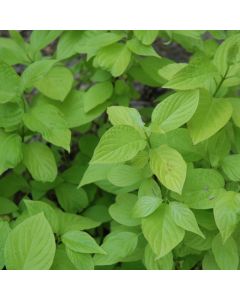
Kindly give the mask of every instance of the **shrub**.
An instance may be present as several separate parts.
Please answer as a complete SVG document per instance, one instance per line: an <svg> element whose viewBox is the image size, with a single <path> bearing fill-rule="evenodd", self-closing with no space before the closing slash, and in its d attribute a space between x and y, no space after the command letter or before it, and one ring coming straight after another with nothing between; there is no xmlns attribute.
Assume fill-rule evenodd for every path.
<svg viewBox="0 0 240 300"><path fill-rule="evenodd" d="M5 269L143 269L238 269L240 244L239 236L240 196L240 104L239 95L240 73L240 33L236 31L130 31L58 31L8 32L7 37L0 38L0 221L0 268Z"/></svg>

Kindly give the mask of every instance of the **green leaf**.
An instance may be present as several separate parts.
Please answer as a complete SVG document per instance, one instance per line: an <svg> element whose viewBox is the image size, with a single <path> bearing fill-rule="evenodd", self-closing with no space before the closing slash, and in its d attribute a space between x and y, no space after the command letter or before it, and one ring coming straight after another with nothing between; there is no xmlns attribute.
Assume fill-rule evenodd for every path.
<svg viewBox="0 0 240 300"><path fill-rule="evenodd" d="M141 136L138 131L131 127L127 125L118 125L109 129L102 137L94 152L93 157L90 163L118 163L127 161L133 158L140 151L144 149L146 145L146 141Z"/></svg>
<svg viewBox="0 0 240 300"><path fill-rule="evenodd" d="M172 270L173 268L173 257L172 252L170 252L166 255L163 257L157 259L156 256L149 245L147 245L144 252L144 265L146 266L147 270Z"/></svg>
<svg viewBox="0 0 240 300"><path fill-rule="evenodd" d="M240 211L240 195L232 191L222 191L218 197L215 203L213 213L214 211L214 216L216 223L217 226L221 234L224 243L228 238L229 238L235 229L238 222L238 214Z"/></svg>
<svg viewBox="0 0 240 300"><path fill-rule="evenodd" d="M171 213L174 220L177 225L185 230L190 231L199 235L204 238L204 234L201 231L199 227L196 219L193 213L185 204L178 202L170 202L169 206L170 206Z"/></svg>
<svg viewBox="0 0 240 300"><path fill-rule="evenodd" d="M30 200L24 200L24 204L26 205L27 210L31 217L32 216L40 213L44 213L44 215L47 220L52 228L53 232L56 233L58 232L59 227L57 215L55 211L51 206L46 203L42 201Z"/></svg>
<svg viewBox="0 0 240 300"><path fill-rule="evenodd" d="M6 265L7 269L12 270L46 270L50 268L53 261L54 256L56 248L54 236L52 232L51 228L49 224L42 213L33 216L28 218L20 224L13 229L8 236L5 246L5 255Z"/></svg>
<svg viewBox="0 0 240 300"><path fill-rule="evenodd" d="M207 169L198 168L194 169L188 169L185 183L182 191L182 195L175 195L175 198L183 202L189 207L195 209L208 209L213 208L215 202L218 197L219 192L224 188L224 180L220 173L212 169Z"/></svg>
<svg viewBox="0 0 240 300"><path fill-rule="evenodd" d="M53 154L51 150L45 145L39 142L35 142L28 144L24 144L23 151L23 162L34 179L38 181L45 182L53 182L55 179L57 175L57 167L55 159Z"/></svg>
<svg viewBox="0 0 240 300"><path fill-rule="evenodd" d="M64 67L60 66L56 66L56 67L50 69L50 71L41 79L36 82L35 81L35 86L41 93L50 98L56 100L63 101L71 90L73 82L73 78L72 74L70 70Z"/></svg>
<svg viewBox="0 0 240 300"><path fill-rule="evenodd" d="M214 231L210 231L202 230L205 237L206 238L200 237L200 236L190 232L186 232L184 240L184 244L192 249L199 251L205 251L211 249L213 239L216 234L216 232Z"/></svg>
<svg viewBox="0 0 240 300"><path fill-rule="evenodd" d="M78 53L85 53L87 54L87 58L89 59L93 56L101 49L109 45L111 45L122 39L125 35L120 32L107 32L103 30L87 30L83 32L83 33L80 37L78 42L75 47Z"/></svg>
<svg viewBox="0 0 240 300"><path fill-rule="evenodd" d="M76 46L78 43L80 39L83 32L78 30L67 30L69 31L64 31L60 38L58 43L57 46L56 55L57 59L62 60L70 57L78 53L77 52Z"/></svg>
<svg viewBox="0 0 240 300"><path fill-rule="evenodd" d="M134 34L138 40L140 40L143 44L148 45L152 44L157 37L159 32L158 30L134 30Z"/></svg>
<svg viewBox="0 0 240 300"><path fill-rule="evenodd" d="M190 120L197 108L199 99L199 94L198 90L194 91L188 91L178 92L171 95L158 104L153 111L152 116L152 120L151 129L155 131L163 132L167 132L175 129L181 126Z"/></svg>
<svg viewBox="0 0 240 300"><path fill-rule="evenodd" d="M145 45L141 43L141 42L134 38L135 39L132 39L127 42L127 46L132 53L142 56L154 56L159 57L159 55L157 53L154 49L154 48L148 45Z"/></svg>
<svg viewBox="0 0 240 300"><path fill-rule="evenodd" d="M43 60L37 61L29 65L24 71L21 77L21 82L23 90L24 89L34 86L37 82L44 78L51 69L57 62L57 60L51 59L47 60Z"/></svg>
<svg viewBox="0 0 240 300"><path fill-rule="evenodd" d="M34 51L40 50L45 47L57 38L62 32L61 30L34 30L31 35L30 38L30 44Z"/></svg>
<svg viewBox="0 0 240 300"><path fill-rule="evenodd" d="M70 145L71 133L67 126L66 122L63 117L61 111L54 106L40 101L38 101L29 111L25 113L23 119L25 124L30 130L35 131L41 133L44 139L55 145L62 147L68 151L70 150Z"/></svg>
<svg viewBox="0 0 240 300"><path fill-rule="evenodd" d="M114 44L103 48L98 51L93 63L95 67L100 67L111 72L112 76L117 77L123 74L124 72L127 68L130 62L131 58L131 53L125 44Z"/></svg>
<svg viewBox="0 0 240 300"><path fill-rule="evenodd" d="M161 146L150 151L150 166L152 171L157 177L162 184L169 189L178 193L181 194L184 182L185 182L187 167L185 162L182 157L177 151L170 147L166 145L161 145Z"/></svg>
<svg viewBox="0 0 240 300"><path fill-rule="evenodd" d="M107 254L96 254L94 257L94 264L98 266L99 265L110 265L123 261L124 258L132 254L134 250L135 250L137 246L138 238L137 234L132 232L127 232L121 231L123 232L114 232L107 235L104 239L103 243L101 247L103 248L106 253Z"/></svg>
<svg viewBox="0 0 240 300"><path fill-rule="evenodd" d="M5 264L4 249L7 238L11 230L8 222L0 220L0 270L3 269L3 268Z"/></svg>
<svg viewBox="0 0 240 300"><path fill-rule="evenodd" d="M105 252L96 242L88 233L81 231L69 231L62 235L61 239L64 244L73 251L83 253L96 253L105 254Z"/></svg>
<svg viewBox="0 0 240 300"><path fill-rule="evenodd" d="M224 158L226 156L229 154L231 147L231 141L229 136L229 132L225 126L221 131L217 133L213 136L207 141L207 149L210 162L213 167L218 167L220 163Z"/></svg>
<svg viewBox="0 0 240 300"><path fill-rule="evenodd" d="M64 245L62 244L58 245L57 245L55 254L53 263L51 267L51 270L76 270L75 266L74 265L69 258L66 252L66 249Z"/></svg>
<svg viewBox="0 0 240 300"><path fill-rule="evenodd" d="M5 171L10 168L14 168L17 164L21 162L23 157L22 150L22 145L21 138L19 135L15 134L9 134L0 129L0 158L1 156L0 165L0 175Z"/></svg>
<svg viewBox="0 0 240 300"><path fill-rule="evenodd" d="M217 234L213 240L212 244L212 248L213 254L218 266L219 266L221 270L236 270L238 269L239 261L238 247L234 239L230 237L224 244L220 235L221 234Z"/></svg>
<svg viewBox="0 0 240 300"><path fill-rule="evenodd" d="M0 65L0 103L5 103L11 101L16 101L16 99L19 95L20 91L20 78L17 74L13 68L6 64L1 62Z"/></svg>
<svg viewBox="0 0 240 300"><path fill-rule="evenodd" d="M138 195L138 199L136 203L133 208L133 216L136 217L145 217L149 215L155 211L160 205L162 202L162 197L160 188L156 182L153 179L149 178L142 182L142 183L139 188Z"/></svg>
<svg viewBox="0 0 240 300"><path fill-rule="evenodd" d="M234 63L239 62L240 52L240 39L239 41L240 34L239 34L228 37L219 47L218 47L215 53L213 61L216 66L222 75L223 76L225 76L227 71L230 64Z"/></svg>
<svg viewBox="0 0 240 300"><path fill-rule="evenodd" d="M219 75L216 68L207 57L198 56L186 66L180 69L180 71L176 73L170 81L162 87L178 90L190 90L199 88L212 89L216 84L214 80L216 77L217 79Z"/></svg>
<svg viewBox="0 0 240 300"><path fill-rule="evenodd" d="M212 251L210 251L206 253L204 257L202 262L202 266L203 270L219 270L219 268L212 253Z"/></svg>
<svg viewBox="0 0 240 300"><path fill-rule="evenodd" d="M144 124L138 111L134 108L125 107L121 106L112 106L107 108L107 112L109 120L110 121L112 125L128 125L133 127L138 130L143 128Z"/></svg>
<svg viewBox="0 0 240 300"><path fill-rule="evenodd" d="M122 164L118 164L118 165L113 166L110 170L107 175L107 179L114 185L121 187L125 187L133 185L141 181L144 177L143 170L136 167Z"/></svg>
<svg viewBox="0 0 240 300"><path fill-rule="evenodd" d="M84 174L79 185L79 187L81 187L88 184L106 179L107 179L107 174L109 171L109 164L92 164L94 165L89 165Z"/></svg>
<svg viewBox="0 0 240 300"><path fill-rule="evenodd" d="M207 139L213 135L221 129L228 122L231 117L232 113L232 107L230 103L224 99L214 99L206 92L200 93L200 98L198 107L192 119L189 121L188 126L193 143L196 144Z"/></svg>
<svg viewBox="0 0 240 300"><path fill-rule="evenodd" d="M66 252L69 259L76 268L78 270L94 270L94 264L92 256L89 254L76 252L67 247L66 248Z"/></svg>
<svg viewBox="0 0 240 300"><path fill-rule="evenodd" d="M84 109L85 113L88 113L89 112L99 105L104 103L105 102L111 97L113 90L113 86L111 82L109 81L105 81L107 82L98 83L91 87L87 91L84 95Z"/></svg>
<svg viewBox="0 0 240 300"><path fill-rule="evenodd" d="M2 37L1 39L0 37L0 53L1 61L2 61L7 64L11 65L20 64L26 64L30 63L29 57L27 56L26 49L25 49L19 45L19 43L10 38L6 38Z"/></svg>
<svg viewBox="0 0 240 300"><path fill-rule="evenodd" d="M100 224L100 222L93 220L89 218L74 214L62 212L61 210L56 210L57 215L59 222L59 232L57 232L61 235L69 231L84 230L86 230L98 227Z"/></svg>
<svg viewBox="0 0 240 300"><path fill-rule="evenodd" d="M64 182L60 184L55 188L57 199L61 207L66 211L72 213L77 213L82 210L82 209L87 207L88 203L88 197L85 191L81 188L77 188L77 186L73 184L65 182Z"/></svg>
<svg viewBox="0 0 240 300"><path fill-rule="evenodd" d="M169 253L173 249L183 240L185 231L181 227L177 226L173 218L169 205L165 204L161 204L159 208L152 214L146 218L142 220L142 227L143 233L145 237L149 243L153 251L157 256L159 258L163 257Z"/></svg>
<svg viewBox="0 0 240 300"><path fill-rule="evenodd" d="M24 112L23 107L16 103L8 102L9 103L0 104L0 127L6 128L11 127L13 127L19 124L22 120Z"/></svg>
<svg viewBox="0 0 240 300"><path fill-rule="evenodd" d="M13 201L1 196L0 197L0 215L3 215L12 213L17 211L18 209L18 207Z"/></svg>
<svg viewBox="0 0 240 300"><path fill-rule="evenodd" d="M95 119L102 114L105 110L107 106L107 101L102 104L91 110L90 112L86 113L84 109L84 93L85 92L73 90L64 101L63 103L57 105L63 114L69 128L72 128L80 126L88 123Z"/></svg>
<svg viewBox="0 0 240 300"><path fill-rule="evenodd" d="M231 154L233 155L229 155L224 158L221 163L221 166L224 172L231 181L238 182L240 179L240 171L239 167L240 161L240 154Z"/></svg>
<svg viewBox="0 0 240 300"><path fill-rule="evenodd" d="M179 152L183 157L186 162L196 161L202 158L203 154L198 150L196 146L193 145L188 129L184 128L178 128L176 129L168 132L164 134L158 133L152 133L150 137L150 143L153 148L155 148L163 144L166 144L172 148L173 148Z"/></svg>
<svg viewBox="0 0 240 300"><path fill-rule="evenodd" d="M137 200L137 196L133 194L121 194L116 197L116 202L109 207L109 213L112 218L119 223L123 225L130 226L136 226L140 224L142 220L133 217L132 212Z"/></svg>
<svg viewBox="0 0 240 300"><path fill-rule="evenodd" d="M182 69L188 64L184 63L170 63L163 67L158 71L158 74L165 79L169 81L170 80L174 77L174 75Z"/></svg>

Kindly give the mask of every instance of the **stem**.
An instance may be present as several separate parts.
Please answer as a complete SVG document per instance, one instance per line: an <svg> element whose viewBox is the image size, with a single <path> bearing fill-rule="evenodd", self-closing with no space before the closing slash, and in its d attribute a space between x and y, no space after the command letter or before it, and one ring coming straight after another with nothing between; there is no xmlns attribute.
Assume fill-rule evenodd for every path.
<svg viewBox="0 0 240 300"><path fill-rule="evenodd" d="M227 74L229 70L229 66L228 66L225 73L222 77L222 78L217 87L213 96L214 98L216 96L223 83L227 76Z"/></svg>

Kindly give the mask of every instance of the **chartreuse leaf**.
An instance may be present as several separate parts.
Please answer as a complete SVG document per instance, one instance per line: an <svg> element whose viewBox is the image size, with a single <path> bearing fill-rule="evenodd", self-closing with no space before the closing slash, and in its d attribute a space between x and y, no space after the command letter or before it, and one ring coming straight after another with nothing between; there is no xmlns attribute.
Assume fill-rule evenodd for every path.
<svg viewBox="0 0 240 300"><path fill-rule="evenodd" d="M157 37L159 32L158 30L134 30L134 34L138 40L142 42L143 44L148 45L152 44Z"/></svg>
<svg viewBox="0 0 240 300"><path fill-rule="evenodd" d="M137 130L130 126L126 125L118 125L111 128L106 132L105 132L95 150L92 159L90 163L92 164L97 163L118 163L127 161L133 158L139 151L144 149L146 145L145 139L141 136Z"/></svg>
<svg viewBox="0 0 240 300"><path fill-rule="evenodd" d="M223 242L220 234L217 234L213 240L212 245L212 251L217 264L221 270L236 270L238 269L239 261L239 257L237 244L233 238L232 237L228 238L226 242L224 244Z"/></svg>
<svg viewBox="0 0 240 300"><path fill-rule="evenodd" d="M175 222L178 226L183 228L185 230L190 231L199 235L204 238L204 234L201 231L199 227L196 219L193 212L184 204L180 202L178 202L172 201L174 202L170 202L169 206L171 211L172 216Z"/></svg>
<svg viewBox="0 0 240 300"><path fill-rule="evenodd" d="M152 116L151 130L155 131L162 132L167 132L175 129L181 126L190 120L197 108L199 99L199 93L197 89L192 91L188 91L178 92L171 95L158 104L153 111Z"/></svg>
<svg viewBox="0 0 240 300"><path fill-rule="evenodd" d="M160 188L158 184L151 178L149 178L142 182L142 183L139 188L138 195L138 199L133 208L133 216L138 218L147 216L154 212L160 205L162 202L162 197Z"/></svg>
<svg viewBox="0 0 240 300"><path fill-rule="evenodd" d="M162 184L169 189L178 193L181 194L184 182L185 182L187 167L185 162L180 154L174 149L166 145L161 145L160 147L152 149L150 152L150 166L152 171L157 177Z"/></svg>
<svg viewBox="0 0 240 300"><path fill-rule="evenodd" d="M5 103L11 101L17 101L16 97L19 96L20 88L20 78L12 67L6 64L1 62L0 65L0 103Z"/></svg>
<svg viewBox="0 0 240 300"><path fill-rule="evenodd" d="M231 181L235 181L236 182L240 180L240 167L239 169L240 163L240 154L233 154L225 157L224 158L221 163L221 166L224 172Z"/></svg>
<svg viewBox="0 0 240 300"><path fill-rule="evenodd" d="M66 248L66 252L69 259L76 268L78 270L94 270L94 264L93 259L91 255L87 253L82 253L76 252L67 247Z"/></svg>
<svg viewBox="0 0 240 300"><path fill-rule="evenodd" d="M208 209L213 208L215 202L218 197L218 195L224 187L224 180L220 173L212 169L207 169L198 168L194 169L187 169L187 175L183 190L181 195L175 195L175 198L180 200L180 201L185 203L188 207L196 209Z"/></svg>
<svg viewBox="0 0 240 300"><path fill-rule="evenodd" d="M107 113L110 121L112 125L128 125L133 127L137 129L142 129L144 126L144 124L138 111L134 108L125 107L121 106L112 106L107 108Z"/></svg>
<svg viewBox="0 0 240 300"><path fill-rule="evenodd" d="M109 213L112 218L119 223L123 225L130 226L136 226L140 224L142 220L133 217L132 213L134 205L135 205L137 200L137 196L133 194L119 194L116 198L116 203L112 204L109 208Z"/></svg>
<svg viewBox="0 0 240 300"><path fill-rule="evenodd" d="M5 257L6 265L7 269L12 270L46 270L50 268L53 261L54 256L56 248L54 236L52 232L51 228L49 224L42 213L41 213L28 218L13 229L8 236L5 246Z"/></svg>
<svg viewBox="0 0 240 300"><path fill-rule="evenodd" d="M83 253L95 253L106 254L105 252L96 242L88 233L81 231L69 231L62 235L61 239L64 244L73 251Z"/></svg>
<svg viewBox="0 0 240 300"><path fill-rule="evenodd" d="M106 253L107 254L95 254L94 257L94 263L96 266L101 265L111 265L121 261L126 257L132 254L135 249L136 249L138 241L138 237L136 233L124 231L120 232L113 232L107 235L104 239L103 243L101 247L103 248Z"/></svg>
<svg viewBox="0 0 240 300"><path fill-rule="evenodd" d="M131 58L131 53L127 46L127 45L122 44L118 43L120 44L114 44L103 48L98 51L96 56L94 60L94 66L96 67L100 67L111 72L112 76L117 77L123 74L123 73L127 68L130 62Z"/></svg>
<svg viewBox="0 0 240 300"><path fill-rule="evenodd" d="M194 115L188 124L188 128L194 144L196 144L207 139L213 135L221 129L228 122L231 117L232 113L232 106L227 100L223 99L217 99L212 98L208 92L205 91L200 93L200 98L198 107Z"/></svg>
<svg viewBox="0 0 240 300"><path fill-rule="evenodd" d="M6 133L2 130L0 128L0 158L1 156L0 165L0 175L5 171L10 168L14 168L19 163L20 163L23 157L22 150L22 145L21 138L20 136L16 134Z"/></svg>
<svg viewBox="0 0 240 300"><path fill-rule="evenodd" d="M23 119L25 124L30 130L35 131L41 133L44 139L55 145L62 147L68 151L70 150L70 145L71 133L69 129L67 128L67 124L63 117L61 111L54 106L40 101L38 101L34 106L30 108L30 110L25 113Z"/></svg>
<svg viewBox="0 0 240 300"><path fill-rule="evenodd" d="M53 154L51 150L45 145L39 142L35 142L28 144L24 144L23 151L23 162L34 179L38 181L45 182L53 182L55 179L57 175L57 167L55 159Z"/></svg>
<svg viewBox="0 0 240 300"><path fill-rule="evenodd" d="M222 191L216 200L213 211L216 224L221 234L223 241L224 242L228 241L227 240L231 235L235 229L238 222L238 214L240 211L240 195L235 192L231 191Z"/></svg>
<svg viewBox="0 0 240 300"><path fill-rule="evenodd" d="M175 223L169 205L165 204L161 204L159 208L152 214L146 218L142 220L142 227L143 233L145 237L149 243L153 251L157 256L159 258L163 257L169 253L173 249L183 240L185 231Z"/></svg>
<svg viewBox="0 0 240 300"><path fill-rule="evenodd" d="M55 100L63 101L72 88L73 81L73 77L71 71L67 68L61 66L57 66L55 67L50 69L50 70L43 78L39 80L34 84L37 89L43 94L48 97Z"/></svg>
<svg viewBox="0 0 240 300"><path fill-rule="evenodd" d="M4 249L6 241L11 230L8 222L6 221L0 220L0 271L4 266L5 264ZM1 202L1 198L0 200Z"/></svg>
<svg viewBox="0 0 240 300"><path fill-rule="evenodd" d="M107 82L98 83L88 89L86 93L85 91L84 98L84 109L85 113L87 113L99 105L103 103L111 97L113 90L113 86L111 82L109 81L105 81Z"/></svg>

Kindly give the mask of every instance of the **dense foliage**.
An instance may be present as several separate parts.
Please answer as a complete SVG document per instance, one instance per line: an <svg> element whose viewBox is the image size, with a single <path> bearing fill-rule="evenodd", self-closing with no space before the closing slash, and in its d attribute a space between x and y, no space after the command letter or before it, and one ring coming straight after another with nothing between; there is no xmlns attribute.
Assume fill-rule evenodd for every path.
<svg viewBox="0 0 240 300"><path fill-rule="evenodd" d="M29 33L10 31L0 38L0 269L155 269L239 269L240 237L240 89L240 33L236 31L34 31Z"/></svg>

